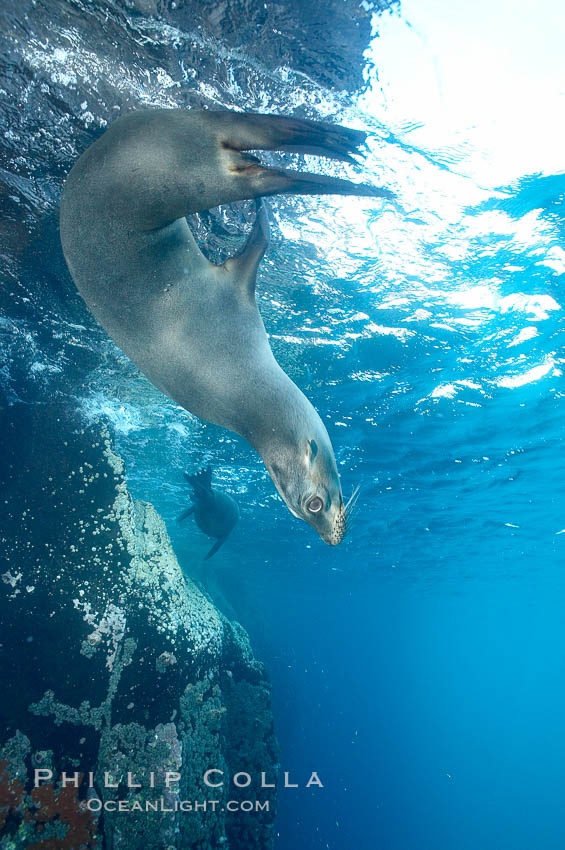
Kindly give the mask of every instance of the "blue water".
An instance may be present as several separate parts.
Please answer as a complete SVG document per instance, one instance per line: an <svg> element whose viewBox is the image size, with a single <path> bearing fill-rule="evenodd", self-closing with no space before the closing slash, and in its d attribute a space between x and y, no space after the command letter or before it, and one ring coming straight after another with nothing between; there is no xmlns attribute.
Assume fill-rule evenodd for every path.
<svg viewBox="0 0 565 850"><path fill-rule="evenodd" d="M14 70L3 83L21 98L4 106L5 183L13 234L4 253L3 386L8 397L36 401L57 393L91 416L105 416L112 426L133 496L151 501L165 518L180 562L250 634L255 651L269 668L282 767L301 785L317 770L325 788L281 791L277 849L386 850L560 850L565 844L565 524L563 481L564 397L565 158L561 152L563 66L555 47L562 10L526 8L521 25L497 2L468 14L431 1L374 21L374 39L357 59L366 81L359 90L342 91L312 76L315 63L296 50L294 66L273 68L258 47L233 52L220 39L134 12L86 17L79 4L33 5L8 19ZM367 200L283 198L270 200L273 237L259 280L260 305L276 356L319 410L333 439L345 494L362 485L353 530L341 547L331 550L286 511L258 458L243 441L187 415L153 389L96 326L75 294L59 255L54 220L61 182L73 159L116 113L140 105L213 105L307 115L373 131L360 167L308 163L328 173L352 175L396 190L400 206ZM194 525L173 522L189 500L182 470L212 463L217 482L239 498L242 522L212 562L201 565L209 544ZM244 203L192 222L204 248L216 259L236 251L253 215ZM122 26L119 58L111 46ZM477 48L483 61L466 62Z"/></svg>

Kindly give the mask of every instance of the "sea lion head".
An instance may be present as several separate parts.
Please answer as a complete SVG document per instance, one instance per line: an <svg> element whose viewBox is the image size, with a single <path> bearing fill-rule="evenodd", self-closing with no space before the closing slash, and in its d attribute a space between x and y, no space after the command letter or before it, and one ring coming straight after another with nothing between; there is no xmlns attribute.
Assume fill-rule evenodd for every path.
<svg viewBox="0 0 565 850"><path fill-rule="evenodd" d="M347 529L347 507L344 503L334 453L327 433L322 422L315 436L309 436L303 444L281 453L274 462L267 465L275 485L290 511L297 517L308 523L328 545L338 545L344 539Z"/></svg>

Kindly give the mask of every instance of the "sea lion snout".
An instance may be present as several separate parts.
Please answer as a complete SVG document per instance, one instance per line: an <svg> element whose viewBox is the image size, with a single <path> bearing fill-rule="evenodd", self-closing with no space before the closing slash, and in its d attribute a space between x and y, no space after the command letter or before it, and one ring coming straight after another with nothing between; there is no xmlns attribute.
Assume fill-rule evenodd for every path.
<svg viewBox="0 0 565 850"><path fill-rule="evenodd" d="M344 504L338 472L332 446L324 426L316 413L303 395L304 413L308 413L307 426L311 433L316 433L316 438L311 437L301 449L298 445L292 445L277 453L276 460L271 460L264 457L265 463L276 487L291 513L311 526L325 543L334 546L339 545L345 536L347 528L347 510Z"/></svg>
<svg viewBox="0 0 565 850"><path fill-rule="evenodd" d="M340 544L346 535L347 529L347 517L345 507L342 502L341 506L336 513L335 516L330 534L322 539L331 546L336 546Z"/></svg>
<svg viewBox="0 0 565 850"><path fill-rule="evenodd" d="M338 481L337 483L337 489L333 498L322 512L313 515L311 511L307 507L302 511L301 516L318 534L325 543L332 546L336 546L340 544L346 535L347 527L347 517Z"/></svg>

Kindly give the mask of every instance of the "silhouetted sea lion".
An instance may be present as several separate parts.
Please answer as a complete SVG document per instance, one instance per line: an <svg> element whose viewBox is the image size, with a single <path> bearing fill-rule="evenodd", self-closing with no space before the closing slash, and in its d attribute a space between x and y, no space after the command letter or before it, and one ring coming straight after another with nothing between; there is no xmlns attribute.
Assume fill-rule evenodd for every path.
<svg viewBox="0 0 565 850"><path fill-rule="evenodd" d="M194 415L239 433L258 451L290 512L306 521L330 544L338 544L345 534L347 517L333 451L327 431L315 409L274 360L255 298L256 271L268 243L268 225L264 208L259 206L254 227L243 251L219 267L209 262L198 248L184 216L226 203L280 193L335 194L394 197L386 190L331 177L265 167L245 150L283 150L317 154L349 162L365 138L365 132L276 116L225 112L156 109L131 113L118 119L76 162L63 189L60 221L62 245L71 274L86 303L113 339L157 387Z"/></svg>
<svg viewBox="0 0 565 850"><path fill-rule="evenodd" d="M180 522L194 513L196 523L203 532L209 537L216 538L216 542L205 557L205 561L213 556L225 541L239 520L239 508L237 503L230 495L218 491L212 488L212 471L210 466L194 474L185 473L185 478L193 489L193 504L178 516L177 521Z"/></svg>

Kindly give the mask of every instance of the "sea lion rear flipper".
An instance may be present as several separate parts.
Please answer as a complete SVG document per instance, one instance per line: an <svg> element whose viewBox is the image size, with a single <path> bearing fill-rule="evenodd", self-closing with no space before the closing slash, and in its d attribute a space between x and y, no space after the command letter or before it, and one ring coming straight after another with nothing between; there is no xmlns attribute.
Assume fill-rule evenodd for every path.
<svg viewBox="0 0 565 850"><path fill-rule="evenodd" d="M277 150L322 156L356 164L351 154L357 154L368 133L335 125L326 125L319 122L252 113L212 112L208 114L211 121L217 124L221 144L231 156L229 168L235 177L245 177L250 191L245 197L269 196L282 193L351 195L392 199L396 197L390 190L333 177L264 166L257 158L244 152L250 150Z"/></svg>
<svg viewBox="0 0 565 850"><path fill-rule="evenodd" d="M256 218L251 233L243 250L237 255L227 260L224 265L227 271L238 279L238 283L247 288L250 293L254 293L257 271L259 265L268 245L270 234L269 225L264 202L260 199L256 204Z"/></svg>
<svg viewBox="0 0 565 850"><path fill-rule="evenodd" d="M223 537L218 539L214 544L205 557L204 560L210 559L218 550L225 541L227 537Z"/></svg>
<svg viewBox="0 0 565 850"><path fill-rule="evenodd" d="M247 171L254 189L253 197L273 195L280 193L356 195L360 196L394 198L394 193L382 188L326 176L264 167L253 157L254 162L246 164L249 154L240 152L251 150L277 150L322 156L356 164L351 154L356 154L368 135L364 131L308 120L296 119L280 116L251 113L213 112L210 117L221 125L224 147L233 150L241 161L242 171ZM237 170L237 160L234 155L234 169Z"/></svg>
<svg viewBox="0 0 565 850"><path fill-rule="evenodd" d="M298 119L282 116L254 113L226 112L209 112L210 118L221 125L227 140L223 144L238 151L259 150L277 150L317 155L354 163L351 154L355 154L366 139L366 132L310 120Z"/></svg>
<svg viewBox="0 0 565 850"><path fill-rule="evenodd" d="M194 511L194 506L192 505L180 514L177 518L177 522L179 522L179 523L190 516Z"/></svg>
<svg viewBox="0 0 565 850"><path fill-rule="evenodd" d="M307 172L300 172L284 169L261 169L262 174L257 174L253 184L257 195L264 196L269 196L277 194L309 194L322 195L333 194L366 197L380 197L390 200L395 199L396 195L388 189L361 183L357 184L344 179Z"/></svg>
<svg viewBox="0 0 565 850"><path fill-rule="evenodd" d="M193 474L185 472L184 476L188 483L196 490L211 491L212 473L211 465Z"/></svg>

